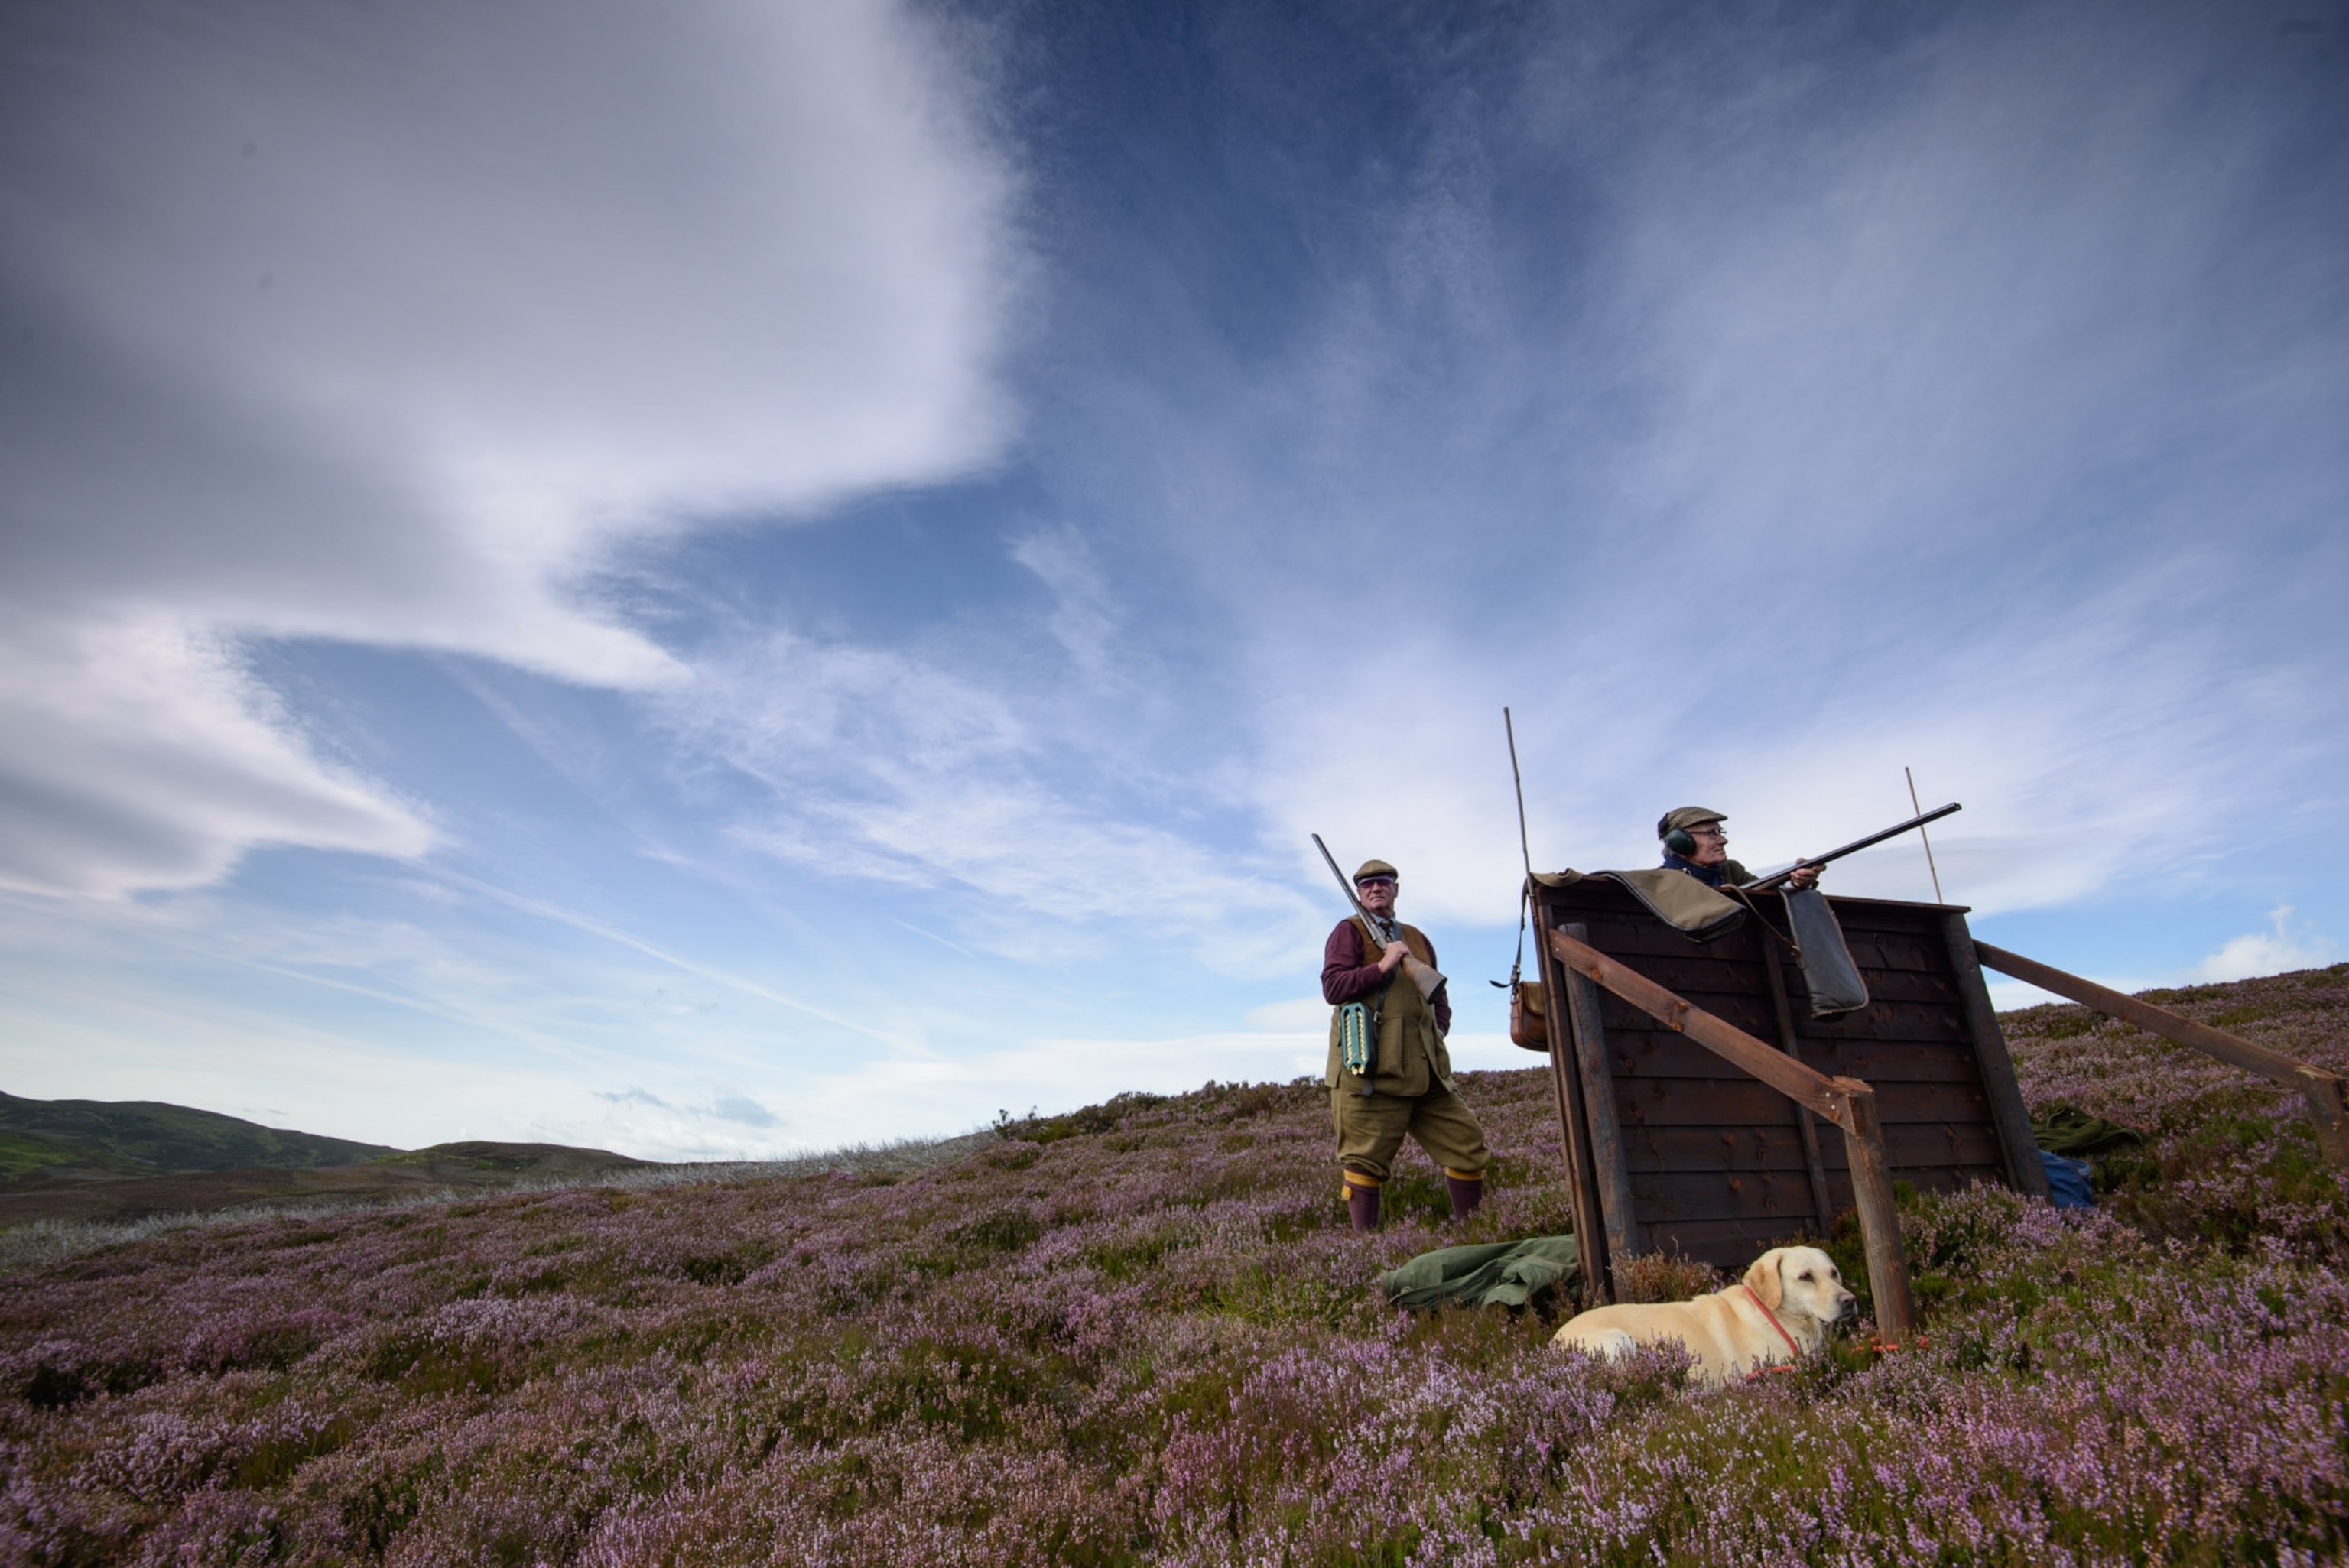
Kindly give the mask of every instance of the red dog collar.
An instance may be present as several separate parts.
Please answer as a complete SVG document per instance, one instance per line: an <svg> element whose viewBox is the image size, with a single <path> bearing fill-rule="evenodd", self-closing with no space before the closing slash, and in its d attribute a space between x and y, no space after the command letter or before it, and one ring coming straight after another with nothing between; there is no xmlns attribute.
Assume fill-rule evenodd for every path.
<svg viewBox="0 0 2349 1568"><path fill-rule="evenodd" d="M1754 1294L1750 1287L1741 1284L1740 1288L1744 1290L1786 1345L1794 1359L1798 1363L1803 1359L1801 1351L1775 1314Z"/></svg>

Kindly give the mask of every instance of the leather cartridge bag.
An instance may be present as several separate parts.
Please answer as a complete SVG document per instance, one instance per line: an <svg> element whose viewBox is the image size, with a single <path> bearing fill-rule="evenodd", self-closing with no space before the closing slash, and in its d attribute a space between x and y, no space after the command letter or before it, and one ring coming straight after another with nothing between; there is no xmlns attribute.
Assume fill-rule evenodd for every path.
<svg viewBox="0 0 2349 1568"><path fill-rule="evenodd" d="M1544 987L1539 981L1518 980L1515 985L1510 1001L1509 1031L1511 1041L1521 1047L1547 1053L1549 1044Z"/></svg>

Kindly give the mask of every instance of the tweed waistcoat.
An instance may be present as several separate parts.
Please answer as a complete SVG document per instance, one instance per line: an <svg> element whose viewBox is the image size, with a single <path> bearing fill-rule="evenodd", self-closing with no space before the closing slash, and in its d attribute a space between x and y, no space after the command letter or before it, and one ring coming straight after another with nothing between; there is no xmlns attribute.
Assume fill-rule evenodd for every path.
<svg viewBox="0 0 2349 1568"><path fill-rule="evenodd" d="M1398 966L1382 990L1358 998L1378 1016L1379 1026L1370 1087L1377 1093L1414 1097L1428 1092L1432 1080L1449 1089L1453 1073L1444 1042L1438 1033L1433 1008ZM1360 1087L1360 1081L1345 1071L1341 1058L1337 1010L1333 1008L1325 1082L1330 1086ZM1413 955L1433 966L1433 947L1415 927L1401 924L1402 940ZM1350 922L1361 934L1365 963L1374 961L1378 951L1359 916Z"/></svg>

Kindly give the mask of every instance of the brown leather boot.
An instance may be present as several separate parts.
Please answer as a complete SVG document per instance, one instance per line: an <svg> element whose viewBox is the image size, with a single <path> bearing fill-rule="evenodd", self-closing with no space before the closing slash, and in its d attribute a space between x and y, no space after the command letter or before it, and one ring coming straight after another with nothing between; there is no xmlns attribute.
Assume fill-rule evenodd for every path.
<svg viewBox="0 0 2349 1568"><path fill-rule="evenodd" d="M1381 1228L1381 1185L1358 1172L1346 1171L1342 1191L1348 1207L1352 1229L1357 1232L1375 1232Z"/></svg>
<svg viewBox="0 0 2349 1568"><path fill-rule="evenodd" d="M1452 1208L1452 1218L1454 1222L1464 1222L1480 1207L1484 1193L1484 1183L1482 1172L1464 1174L1446 1168L1444 1171L1447 1193Z"/></svg>

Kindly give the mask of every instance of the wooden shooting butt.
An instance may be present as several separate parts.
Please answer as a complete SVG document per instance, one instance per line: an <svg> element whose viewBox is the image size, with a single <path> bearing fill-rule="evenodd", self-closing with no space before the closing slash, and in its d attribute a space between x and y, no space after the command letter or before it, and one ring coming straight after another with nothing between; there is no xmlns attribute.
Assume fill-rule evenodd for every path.
<svg viewBox="0 0 2349 1568"><path fill-rule="evenodd" d="M1943 1192L1984 1181L2044 1194L2045 1176L1959 907L1854 898L1830 899L1871 1000L1863 1010L1814 1020L1801 971L1788 951L1783 900L1764 894L1746 922L1708 945L1691 942L1606 878L1588 878L1563 887L1537 886L1537 930L1577 938L1632 991L1651 982L1644 1006L1552 961L1544 973L1572 1005L1547 1009L1553 1030L1572 1043L1575 1109L1594 1124L1576 1130L1577 1210L1595 1205L1611 1266L1634 1253L1672 1252L1734 1271L1771 1245L1825 1236L1838 1214L1856 1209L1899 1238L1888 1200L1892 1181ZM1881 1160L1866 1159L1855 1187L1853 1127L1880 1138Z"/></svg>

